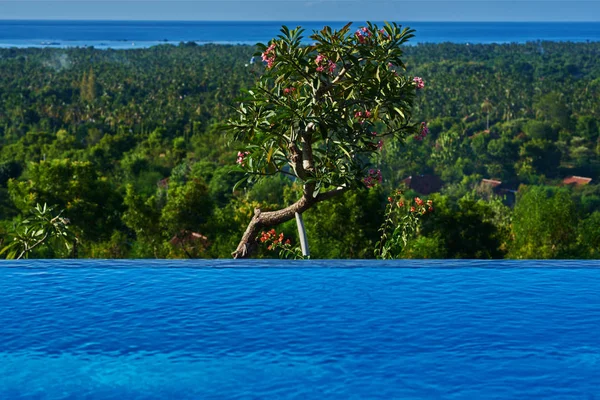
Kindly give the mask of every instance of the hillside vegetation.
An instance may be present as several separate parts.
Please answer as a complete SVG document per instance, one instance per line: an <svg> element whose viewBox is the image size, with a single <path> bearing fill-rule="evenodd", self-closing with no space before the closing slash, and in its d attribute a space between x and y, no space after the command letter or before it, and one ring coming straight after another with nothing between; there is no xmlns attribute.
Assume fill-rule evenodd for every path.
<svg viewBox="0 0 600 400"><path fill-rule="evenodd" d="M251 87L264 70L253 47L183 44L132 50L60 49L0 49L0 248L8 242L14 225L27 217L36 204L47 204L63 212L79 242L77 257L230 257L255 208L277 209L290 203L300 189L289 179L277 176L251 187L233 186L244 177L236 162L237 153L223 127L243 89ZM410 175L414 186L405 190L405 196L433 200L435 211L424 219L420 235L404 249L403 257L426 258L596 258L600 257L600 49L600 43L541 43L490 45L430 44L404 47L408 73L424 78L425 87L417 96L414 117L428 123L429 133L424 139L386 140L376 161L382 172L382 185L349 193L307 211L304 217L314 258L372 258L388 197ZM31 254L36 257L67 257L75 254L62 247L40 247ZM295 237L295 225L291 221L282 227L286 236ZM414 185L419 179L434 192ZM262 248L259 256L270 257L274 254Z"/></svg>

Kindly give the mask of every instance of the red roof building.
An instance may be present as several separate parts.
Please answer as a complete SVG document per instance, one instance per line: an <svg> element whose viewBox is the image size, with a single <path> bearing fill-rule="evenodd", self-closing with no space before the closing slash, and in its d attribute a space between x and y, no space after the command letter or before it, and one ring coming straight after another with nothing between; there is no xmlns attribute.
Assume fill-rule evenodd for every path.
<svg viewBox="0 0 600 400"><path fill-rule="evenodd" d="M481 182L482 185L487 185L491 187L491 188L495 188L501 185L502 183L501 181L489 179L482 179Z"/></svg>
<svg viewBox="0 0 600 400"><path fill-rule="evenodd" d="M592 178L576 176L569 176L563 180L563 184L567 185L571 185L580 186L585 185L591 182Z"/></svg>
<svg viewBox="0 0 600 400"><path fill-rule="evenodd" d="M439 192L443 184L440 178L434 175L419 175L415 176L410 176L401 181L409 188L421 194L426 195L436 192Z"/></svg>
<svg viewBox="0 0 600 400"><path fill-rule="evenodd" d="M170 240L170 243L174 245L181 245L181 246L198 242L204 246L208 245L208 241L207 237L199 233L185 230L182 230Z"/></svg>

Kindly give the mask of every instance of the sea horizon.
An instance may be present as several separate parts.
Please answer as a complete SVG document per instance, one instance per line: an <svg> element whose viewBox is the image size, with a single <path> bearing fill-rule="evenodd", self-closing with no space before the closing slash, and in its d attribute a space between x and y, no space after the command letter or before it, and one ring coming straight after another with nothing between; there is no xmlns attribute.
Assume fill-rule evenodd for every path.
<svg viewBox="0 0 600 400"><path fill-rule="evenodd" d="M279 34L282 24L291 27L301 26L306 30L305 37L315 30L319 30L326 25L336 29L343 27L348 21L323 20L319 21L294 20L280 21L261 21L127 20L22 20L0 20L0 48L55 47L87 47L121 49L128 48L144 48L162 44L178 44L182 42L253 45L259 42L266 42ZM600 22L542 22L538 21L528 22L469 21L465 22L449 21L390 21L415 29L416 35L409 44L431 43L490 44L522 43L542 41L577 42L600 42ZM353 28L362 26L365 22L353 22ZM384 21L372 21L381 26Z"/></svg>

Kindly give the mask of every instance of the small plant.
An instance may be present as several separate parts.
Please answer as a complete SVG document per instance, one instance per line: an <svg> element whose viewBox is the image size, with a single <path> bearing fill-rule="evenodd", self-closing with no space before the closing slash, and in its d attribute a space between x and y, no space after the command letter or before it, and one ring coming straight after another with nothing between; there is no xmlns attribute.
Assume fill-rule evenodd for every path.
<svg viewBox="0 0 600 400"><path fill-rule="evenodd" d="M61 217L62 211L53 217L53 207L37 204L35 208L31 210L31 216L16 225L12 234L13 240L0 250L0 255L6 254L6 259L17 259L28 258L29 254L35 249L43 245L47 245L51 242L58 242L65 245L67 251L71 251L77 240L75 236L67 227L70 221L66 218Z"/></svg>
<svg viewBox="0 0 600 400"><path fill-rule="evenodd" d="M388 201L385 212L385 220L379 231L381 234L380 239L376 244L375 255L377 259L394 259L399 257L411 238L415 237L419 233L422 217L433 211L433 202L430 200L424 201L416 196L412 201L408 201L403 197L402 191L398 190L392 196L388 197Z"/></svg>
<svg viewBox="0 0 600 400"><path fill-rule="evenodd" d="M268 245L267 250L272 251L279 251L279 257L283 259L305 259L300 248L296 247L292 247L290 239L285 239L283 233L277 234L274 228L266 232L262 232L259 239L261 243L264 243Z"/></svg>

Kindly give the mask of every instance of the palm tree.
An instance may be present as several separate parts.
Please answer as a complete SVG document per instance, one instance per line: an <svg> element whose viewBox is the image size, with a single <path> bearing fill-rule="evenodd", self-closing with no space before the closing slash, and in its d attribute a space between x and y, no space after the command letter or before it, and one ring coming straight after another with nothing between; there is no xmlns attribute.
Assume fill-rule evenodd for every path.
<svg viewBox="0 0 600 400"><path fill-rule="evenodd" d="M486 98L481 105L481 110L487 114L486 123L486 130L489 130L489 115L493 108L493 106L489 99L487 98Z"/></svg>

